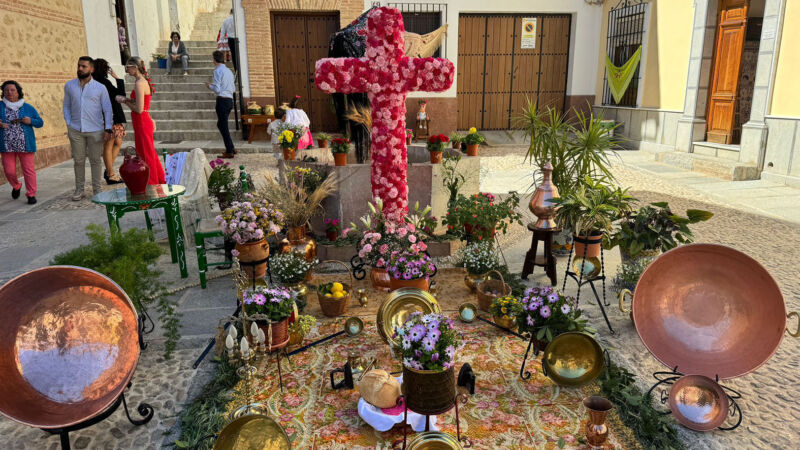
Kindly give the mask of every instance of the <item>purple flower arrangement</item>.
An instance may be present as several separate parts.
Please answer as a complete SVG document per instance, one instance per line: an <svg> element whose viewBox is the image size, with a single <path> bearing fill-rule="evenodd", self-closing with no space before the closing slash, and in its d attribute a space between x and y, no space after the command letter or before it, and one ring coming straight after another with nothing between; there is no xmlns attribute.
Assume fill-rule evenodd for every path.
<svg viewBox="0 0 800 450"><path fill-rule="evenodd" d="M428 279L436 273L436 267L431 258L426 253L420 252L402 252L394 251L391 255L389 262L386 268L388 274L393 278L397 280L411 280L423 278Z"/></svg>
<svg viewBox="0 0 800 450"><path fill-rule="evenodd" d="M294 299L291 291L285 287L270 288L257 285L255 289L251 288L243 291L243 300L245 312L249 315L260 314L268 316L270 321L277 322L282 321L290 316L293 310Z"/></svg>
<svg viewBox="0 0 800 450"><path fill-rule="evenodd" d="M258 241L279 232L283 226L284 220L282 212L276 209L265 200L256 198L251 194L245 194L245 201L241 202L235 201L215 219L225 235L230 237L239 244Z"/></svg>
<svg viewBox="0 0 800 450"><path fill-rule="evenodd" d="M539 340L551 341L558 334L571 331L594 331L586 326L586 320L581 318L581 312L574 298L565 296L556 291L551 287L534 287L526 290L521 300L522 312L517 315L517 321L520 332L530 332Z"/></svg>
<svg viewBox="0 0 800 450"><path fill-rule="evenodd" d="M455 329L455 321L440 314L430 314L424 315L420 312L413 312L402 326L396 328L393 337L400 339L395 348L396 352L401 355L403 365L412 369L442 371L453 367L455 354L461 347L461 333Z"/></svg>

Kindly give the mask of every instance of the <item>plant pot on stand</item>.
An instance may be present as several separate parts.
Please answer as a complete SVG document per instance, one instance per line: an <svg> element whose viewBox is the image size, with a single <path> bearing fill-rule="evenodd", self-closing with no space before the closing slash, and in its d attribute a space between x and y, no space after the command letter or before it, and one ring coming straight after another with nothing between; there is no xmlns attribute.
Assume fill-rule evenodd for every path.
<svg viewBox="0 0 800 450"><path fill-rule="evenodd" d="M456 395L454 368L439 371L429 370L417 370L403 365L403 382L401 386L408 409L420 414L431 415L438 415L453 407Z"/></svg>
<svg viewBox="0 0 800 450"><path fill-rule="evenodd" d="M290 339L289 335L288 318L283 319L283 320L275 322L264 320L256 320L255 322L258 327L264 332L266 349L270 352L280 349L288 345Z"/></svg>
<svg viewBox="0 0 800 450"><path fill-rule="evenodd" d="M236 243L235 248L239 254L238 258L241 263L253 263L257 261L264 261L254 265L241 264L242 271L251 279L264 277L266 274L266 260L269 255L269 245L265 239L262 239L257 241L244 243L245 244Z"/></svg>

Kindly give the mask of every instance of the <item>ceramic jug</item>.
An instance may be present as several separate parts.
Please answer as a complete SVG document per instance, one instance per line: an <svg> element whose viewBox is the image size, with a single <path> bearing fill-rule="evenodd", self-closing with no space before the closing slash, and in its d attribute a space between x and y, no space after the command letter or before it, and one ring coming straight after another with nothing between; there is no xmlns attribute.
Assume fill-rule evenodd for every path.
<svg viewBox="0 0 800 450"><path fill-rule="evenodd" d="M145 162L136 155L134 147L128 147L125 152L125 156L124 161L119 170L120 175L128 189L132 195L141 195L145 193L149 177L149 168Z"/></svg>

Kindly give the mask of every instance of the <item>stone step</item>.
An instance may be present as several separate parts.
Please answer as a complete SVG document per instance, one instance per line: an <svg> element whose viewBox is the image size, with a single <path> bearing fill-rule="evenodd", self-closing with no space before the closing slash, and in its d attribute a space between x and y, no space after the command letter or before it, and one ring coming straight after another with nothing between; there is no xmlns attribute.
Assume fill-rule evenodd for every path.
<svg viewBox="0 0 800 450"><path fill-rule="evenodd" d="M156 84L157 95L164 93L193 92L211 92L206 87L204 83L195 83L184 81L188 78L181 75L173 75L168 77L169 81L165 82L156 82L154 76L150 76ZM128 82L133 83L132 78L130 81L126 79L126 89L128 86Z"/></svg>
<svg viewBox="0 0 800 450"><path fill-rule="evenodd" d="M185 40L183 41L188 50L192 48L203 47L216 47L216 41L212 40ZM165 49L169 45L171 45L171 41L165 40L160 40L158 46Z"/></svg>
<svg viewBox="0 0 800 450"><path fill-rule="evenodd" d="M216 44L206 47L199 47L187 48L187 52L189 53L190 57L190 62L193 55L196 60L196 55L206 55L210 56L217 48ZM154 52L166 55L168 52L168 47L160 47Z"/></svg>
<svg viewBox="0 0 800 450"><path fill-rule="evenodd" d="M152 118L156 121L157 131L206 131L210 130L217 131L216 124L216 115L212 118L204 119L188 119L178 120L162 119ZM232 114L229 119L229 127L231 130L235 129L235 122ZM132 131L132 126L127 127ZM128 122L131 122L128 117Z"/></svg>
<svg viewBox="0 0 800 450"><path fill-rule="evenodd" d="M213 111L215 107L216 101L213 97L208 100L187 101L185 100L162 100L158 99L158 92L151 102L151 110L157 111L160 110L208 110Z"/></svg>
<svg viewBox="0 0 800 450"><path fill-rule="evenodd" d="M699 154L676 151L674 152L660 152L655 154L655 160L670 165L726 180L735 181L752 180L759 179L759 172L757 166L752 164L746 164L726 159Z"/></svg>
<svg viewBox="0 0 800 450"><path fill-rule="evenodd" d="M168 153L172 153L190 151L195 148L202 148L206 154L215 155L223 153L225 149L224 145L218 133L216 137L210 140L188 141L182 141L179 143L163 143L156 140L155 145L158 154L161 155L163 150L166 149ZM238 140L236 135L232 134L236 150L240 153L264 153L266 157L272 157L273 150L271 144L262 141L249 144L246 141ZM134 145L133 135L129 134L123 142L123 146ZM232 164L238 164L236 158L228 161Z"/></svg>
<svg viewBox="0 0 800 450"><path fill-rule="evenodd" d="M188 68L191 70L195 70L206 69L210 71L214 71L214 66L212 60L212 58L210 54L201 56L198 55L193 58L191 56L188 63ZM149 70L152 72L159 69L157 61L151 61L150 63ZM180 60L174 62L173 67L180 69L182 69L182 64Z"/></svg>
<svg viewBox="0 0 800 450"><path fill-rule="evenodd" d="M203 67L190 67L188 70L189 75L208 76L212 76L214 68L215 67L207 65ZM167 75L167 69L159 69L156 63L148 70L151 76L156 75ZM183 76L182 66L179 63L176 68L178 72L178 76Z"/></svg>
<svg viewBox="0 0 800 450"><path fill-rule="evenodd" d="M736 145L731 145L708 142L693 142L692 151L695 154L720 158L732 161L739 161L740 151L740 147Z"/></svg>
<svg viewBox="0 0 800 450"><path fill-rule="evenodd" d="M188 120L186 121L195 120L201 121L212 120L216 123L216 114L214 108L207 110L151 110L150 113L151 117L158 122L162 121L177 120L179 121ZM129 123L130 123L130 112L126 109L126 116ZM230 117L234 117L232 113Z"/></svg>
<svg viewBox="0 0 800 450"><path fill-rule="evenodd" d="M157 141L183 141L185 140L200 141L206 140L221 139L219 131L214 127L210 129L198 130L162 130L157 123L156 131L154 133L154 139ZM135 134L131 127L130 131L126 130L127 132L126 139L129 135L131 140L132 140ZM235 131L235 127L230 127L232 136Z"/></svg>
<svg viewBox="0 0 800 450"><path fill-rule="evenodd" d="M151 80L156 86L156 90L158 93L160 84L165 83L176 83L182 80L188 83L199 83L203 84L212 80L212 71L205 75L201 74L193 74L191 70L189 71L190 75L186 76L181 75L166 75L163 70L156 69L159 71L150 74ZM130 78L126 78L126 88L129 82L132 87L134 81Z"/></svg>
<svg viewBox="0 0 800 450"><path fill-rule="evenodd" d="M203 86L204 90L195 92L165 92L159 89L159 86L156 86L156 93L152 100L152 101L159 100L179 100L190 101L215 100L216 95L211 91L207 89Z"/></svg>

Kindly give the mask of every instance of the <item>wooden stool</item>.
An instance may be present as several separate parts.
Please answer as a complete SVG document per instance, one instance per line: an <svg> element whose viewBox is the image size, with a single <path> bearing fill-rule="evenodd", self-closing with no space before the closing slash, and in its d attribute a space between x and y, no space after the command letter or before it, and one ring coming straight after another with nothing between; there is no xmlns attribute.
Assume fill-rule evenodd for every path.
<svg viewBox="0 0 800 450"><path fill-rule="evenodd" d="M248 143L252 143L256 129L256 127L263 126L266 134L266 140L270 141L271 137L266 132L270 123L275 120L274 116L262 115L252 115L248 114L242 116L243 122L248 125L249 129Z"/></svg>
<svg viewBox="0 0 800 450"><path fill-rule="evenodd" d="M557 286L556 261L552 251L553 235L561 230L556 229L548 230L537 230L534 223L531 223L526 226L533 234L531 246L526 255L521 275L522 279L527 279L528 275L532 274L535 266L544 267L547 275L550 279L552 286ZM537 253L539 240L544 242L544 260L537 260Z"/></svg>

